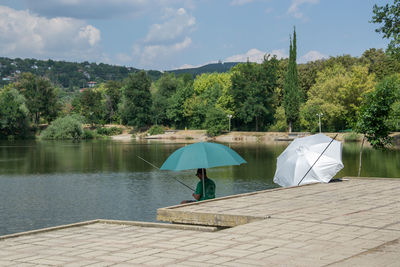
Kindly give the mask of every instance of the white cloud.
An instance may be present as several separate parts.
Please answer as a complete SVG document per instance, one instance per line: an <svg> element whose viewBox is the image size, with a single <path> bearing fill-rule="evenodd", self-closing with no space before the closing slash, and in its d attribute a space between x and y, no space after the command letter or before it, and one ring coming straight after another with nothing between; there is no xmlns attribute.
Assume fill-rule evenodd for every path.
<svg viewBox="0 0 400 267"><path fill-rule="evenodd" d="M160 24L153 24L150 29L146 36L145 41L147 43L172 42L191 31L192 31L195 24L195 18L187 13L184 8L180 8L176 10L169 9L166 10L164 18L167 20Z"/></svg>
<svg viewBox="0 0 400 267"><path fill-rule="evenodd" d="M170 59L191 45L192 41L190 37L186 37L183 41L179 42L169 45L149 45L141 46L136 43L133 47L133 58L138 64L139 68L159 68L159 66L164 66L164 68L169 68L168 63Z"/></svg>
<svg viewBox="0 0 400 267"><path fill-rule="evenodd" d="M163 22L151 25L149 30L144 39L136 42L133 46L132 58L135 65L141 68L164 68L166 69L171 67L170 63L173 58L186 49L192 44L192 40L189 35L194 31L196 22L195 18L191 15L183 8L176 9L170 8L164 9L164 14L161 18Z"/></svg>
<svg viewBox="0 0 400 267"><path fill-rule="evenodd" d="M234 6L239 6L244 5L250 3L251 3L255 0L232 0L230 4Z"/></svg>
<svg viewBox="0 0 400 267"><path fill-rule="evenodd" d="M200 67L202 65L194 66L196 65L185 64L181 66L176 69L188 69Z"/></svg>
<svg viewBox="0 0 400 267"><path fill-rule="evenodd" d="M310 51L304 55L299 59L299 63L306 63L310 61L314 61L322 59L329 57L323 54L318 51L312 50L314 51Z"/></svg>
<svg viewBox="0 0 400 267"><path fill-rule="evenodd" d="M292 0L292 2L287 12L288 14L293 16L298 19L304 18L304 14L301 12L299 7L304 4L318 4L319 2L319 0Z"/></svg>
<svg viewBox="0 0 400 267"><path fill-rule="evenodd" d="M265 54L276 55L278 59L287 57L287 56L283 49L277 50L273 50L270 52L266 52L253 48L254 49L250 49L247 53L243 54L234 55L229 57L224 60L226 62L248 62L246 61L261 63L264 59Z"/></svg>
<svg viewBox="0 0 400 267"><path fill-rule="evenodd" d="M91 25L86 24L84 21L70 18L64 18L58 17L50 19L36 15L28 11L20 11L4 6L0 6L0 55L10 57L24 57L49 58L75 60L86 60L95 58L99 59L99 53L96 49L101 37L98 29Z"/></svg>

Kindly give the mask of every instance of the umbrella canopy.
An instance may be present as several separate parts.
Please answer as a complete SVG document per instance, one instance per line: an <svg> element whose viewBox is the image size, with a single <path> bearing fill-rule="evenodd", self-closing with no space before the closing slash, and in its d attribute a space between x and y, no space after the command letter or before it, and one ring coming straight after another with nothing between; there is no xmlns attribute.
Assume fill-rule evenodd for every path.
<svg viewBox="0 0 400 267"><path fill-rule="evenodd" d="M199 142L194 144L188 145L177 150L171 154L168 158L163 164L160 169L163 170L173 170L175 171L202 168L209 168L221 166L238 165L246 162L242 157L233 150L226 146L219 144L215 143L203 142Z"/></svg>
<svg viewBox="0 0 400 267"><path fill-rule="evenodd" d="M316 134L311 136L295 139L282 153L277 160L277 166L274 178L274 182L284 187L319 182L329 182L344 166L342 162L342 146L341 142L335 140L323 134Z"/></svg>

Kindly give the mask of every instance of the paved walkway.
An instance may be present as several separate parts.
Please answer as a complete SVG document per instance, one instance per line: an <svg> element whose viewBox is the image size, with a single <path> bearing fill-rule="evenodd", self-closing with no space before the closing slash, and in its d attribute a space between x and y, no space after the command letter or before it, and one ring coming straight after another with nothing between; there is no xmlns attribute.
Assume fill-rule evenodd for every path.
<svg viewBox="0 0 400 267"><path fill-rule="evenodd" d="M189 226L174 224L144 224L128 222L94 221L75 226L35 233L0 237L0 266L196 266L400 266L400 179L352 179L348 181L326 184L318 184L293 188L265 191L188 205L171 207L159 211L165 220L169 215L178 219L181 214L191 214L194 219L196 215L207 224L223 225L224 221L232 223L232 218L237 218L238 226L216 231L216 227ZM251 222L243 224L241 218L251 218Z"/></svg>

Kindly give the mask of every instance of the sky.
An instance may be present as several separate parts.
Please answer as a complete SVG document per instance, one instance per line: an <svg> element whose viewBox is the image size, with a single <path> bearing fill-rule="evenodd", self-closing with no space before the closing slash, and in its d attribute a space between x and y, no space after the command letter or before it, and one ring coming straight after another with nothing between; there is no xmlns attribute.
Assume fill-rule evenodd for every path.
<svg viewBox="0 0 400 267"><path fill-rule="evenodd" d="M199 66L220 61L225 62L261 62L266 54L276 55L279 59L288 57L290 37L295 26L297 38L297 62L301 63L341 55L361 56L364 51L370 48L386 48L388 41L374 30L379 26L369 22L373 16L372 9L374 4L380 6L393 3L393 0L146 0L0 0L0 57L47 59L81 62L85 61L133 67L147 70L151 69L160 71Z"/></svg>

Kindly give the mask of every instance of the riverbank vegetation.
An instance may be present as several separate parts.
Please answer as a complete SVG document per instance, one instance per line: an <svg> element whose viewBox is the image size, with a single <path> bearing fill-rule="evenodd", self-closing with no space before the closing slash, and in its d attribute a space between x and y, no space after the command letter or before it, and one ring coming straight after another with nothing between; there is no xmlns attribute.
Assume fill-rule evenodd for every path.
<svg viewBox="0 0 400 267"><path fill-rule="evenodd" d="M340 131L355 129L364 134L372 130L367 124L369 116L379 117L378 108L385 108L386 112L382 122L389 131L400 131L400 62L394 36L385 35L394 40L387 51L372 48L367 50L359 57L344 55L300 64L296 64L296 31L291 37L289 59L278 59L274 56L266 55L262 63L241 63L222 73L204 73L194 76L189 73L182 73L178 75L168 72L155 76L148 72L133 69L129 74L121 69L118 75L110 74L110 79L86 87L75 91L68 82L55 85L47 74L37 75L28 72L19 74L14 82L3 86L0 92L0 138L26 138L42 124L50 125L42 134L43 138L83 138L84 132L81 128L85 122L95 128L107 124L121 124L134 127L136 131L147 130L153 125L176 129L205 129L211 137L228 130L251 131L300 131L317 132L320 125L323 131ZM389 86L390 81L391 98L389 102L378 101L380 88ZM374 8L374 22L379 23L383 21L385 9ZM371 103L377 106L375 111L370 110ZM385 32L384 26L378 31ZM84 64L85 68L91 64ZM64 135L58 131L65 131Z"/></svg>

